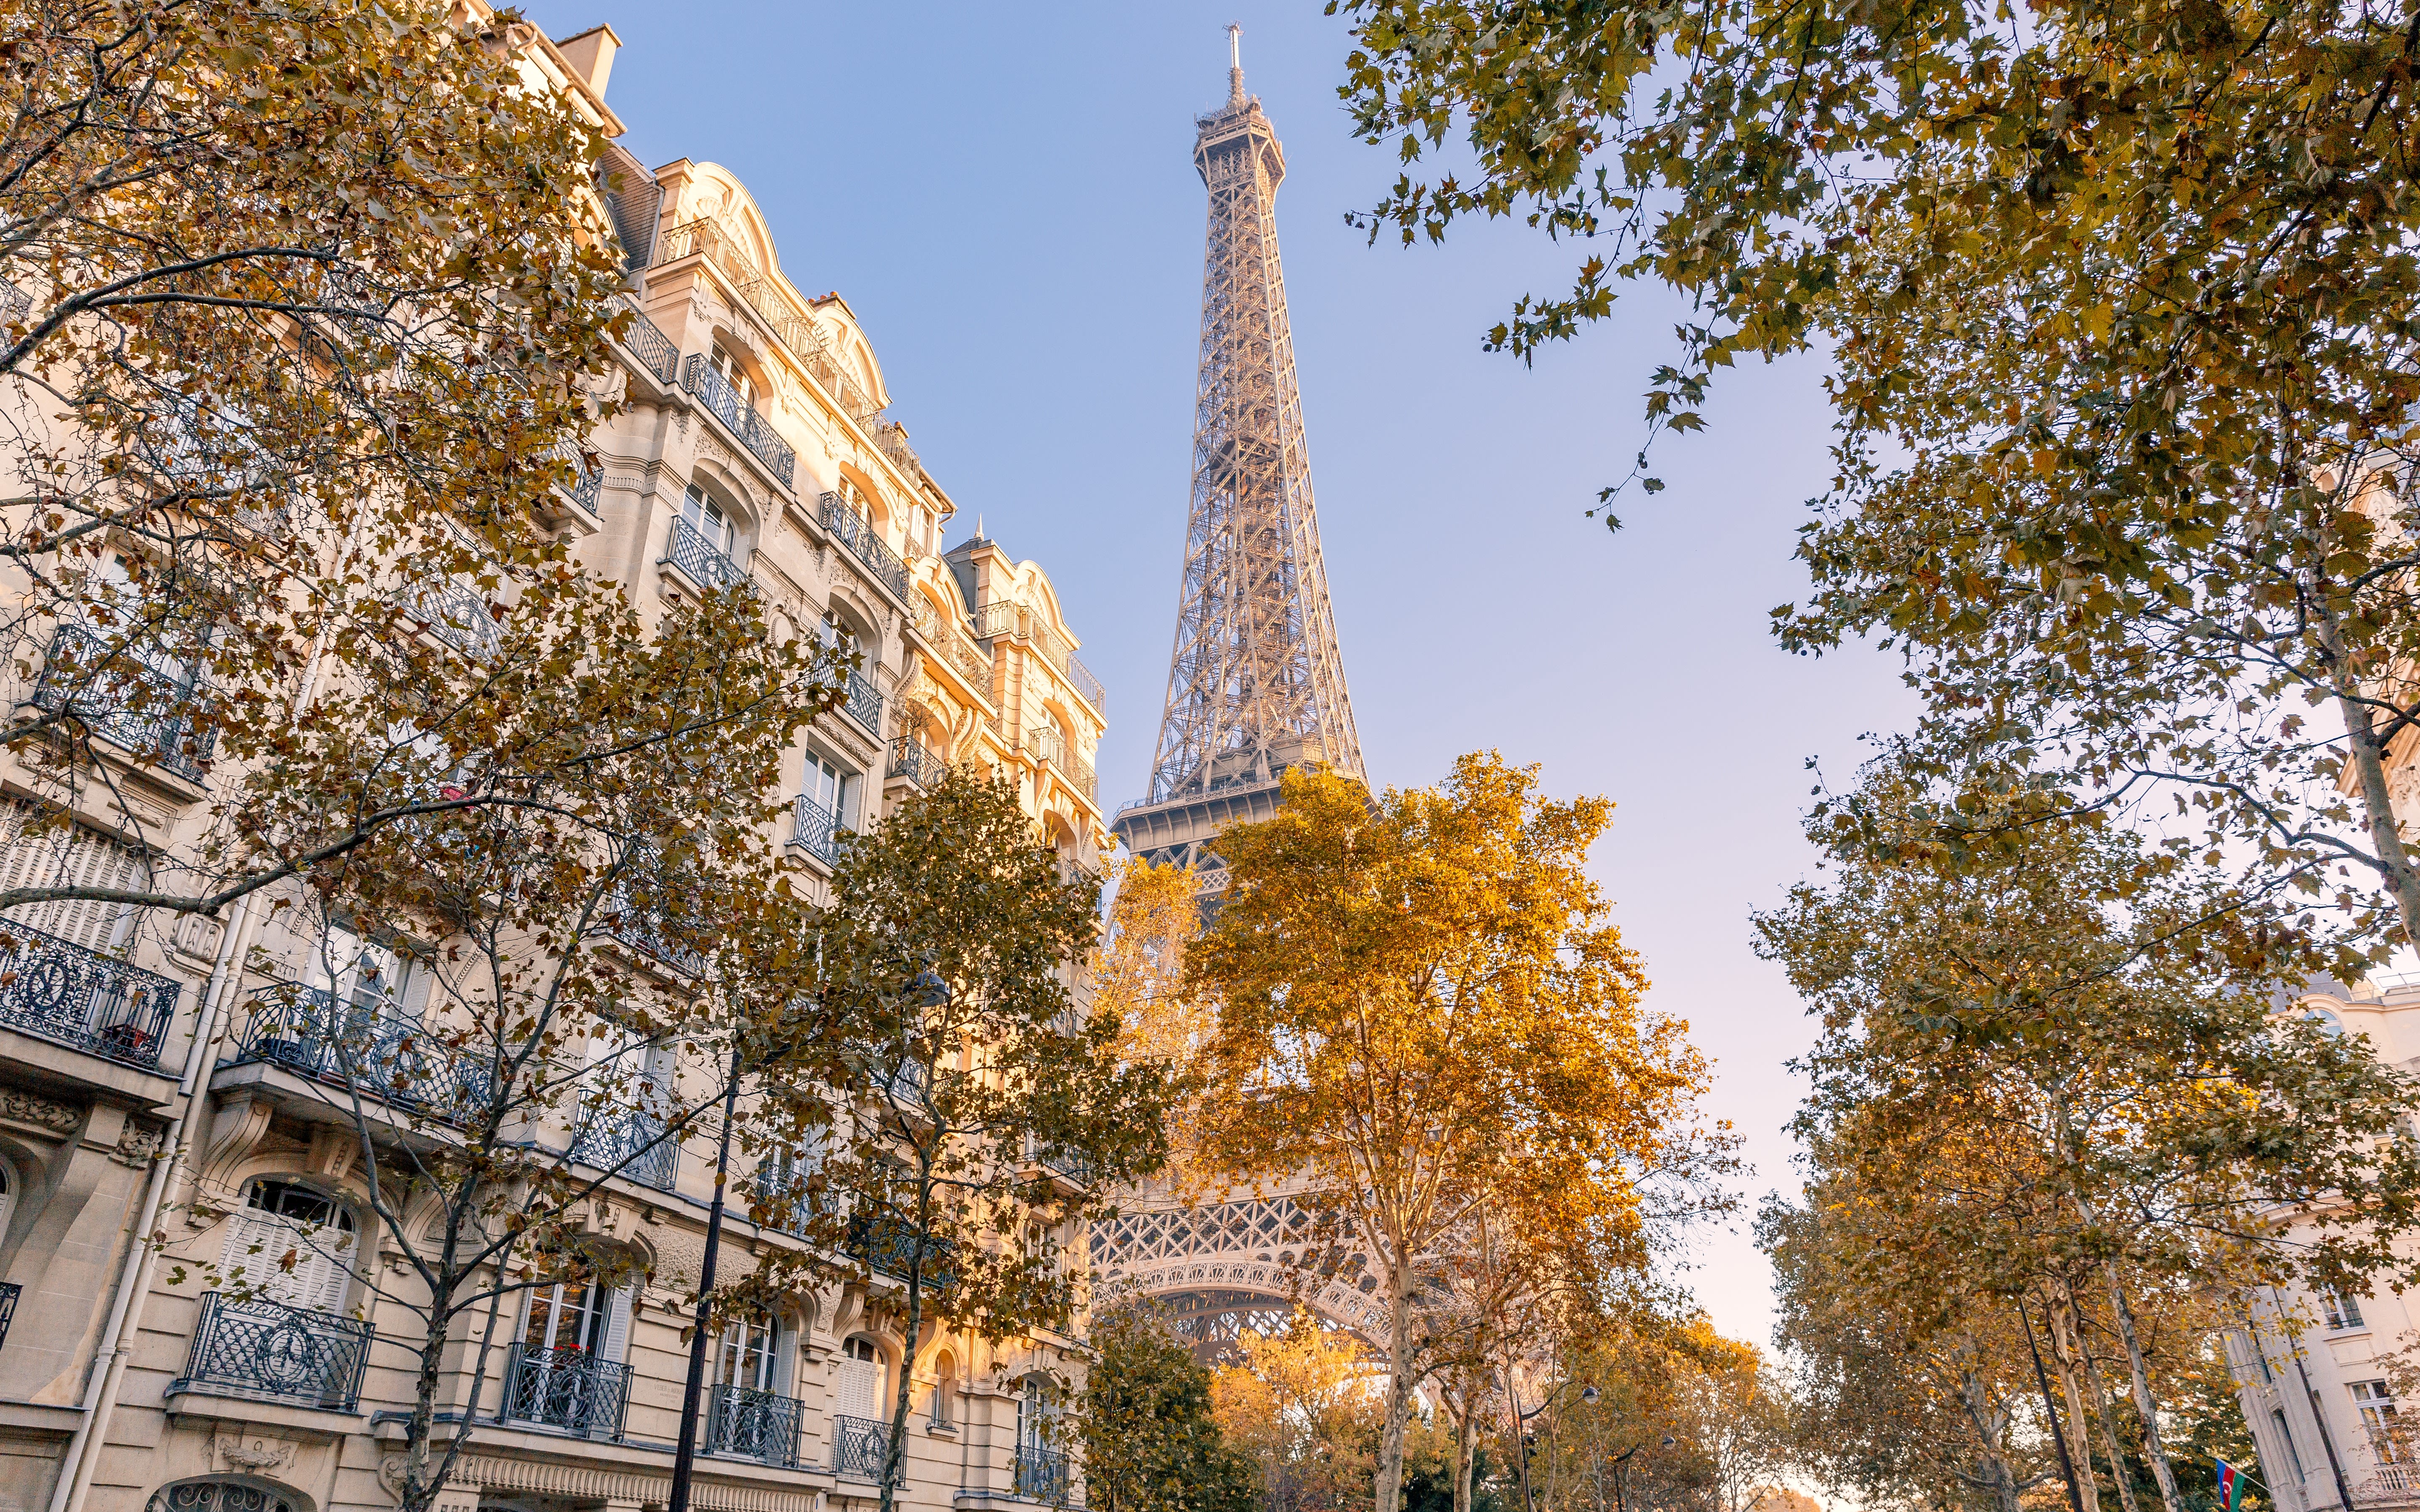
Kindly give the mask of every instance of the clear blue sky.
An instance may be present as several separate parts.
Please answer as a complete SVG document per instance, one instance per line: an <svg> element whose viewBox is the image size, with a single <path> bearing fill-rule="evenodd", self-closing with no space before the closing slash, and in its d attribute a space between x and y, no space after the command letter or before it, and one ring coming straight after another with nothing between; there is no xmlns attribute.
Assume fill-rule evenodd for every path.
<svg viewBox="0 0 2420 1512"><path fill-rule="evenodd" d="M1164 689L1186 505L1204 200L1189 160L1193 115L1224 98L1226 22L1242 23L1247 80L1279 127L1290 166L1278 209L1314 476L1342 651L1372 779L1403 786L1435 781L1457 752L1489 747L1542 767L1552 791L1606 793L1619 807L1595 862L1664 1011L1685 1019L1717 1067L1712 1107L1748 1135L1751 1196L1792 1178L1783 1126L1800 1092L1781 1065L1809 1036L1788 985L1749 952L1747 917L1812 868L1797 828L1811 755L1845 775L1861 733L1905 717L1894 667L1878 656L1792 659L1768 640L1766 610L1803 593L1792 532L1825 478L1826 418L1809 363L1735 374L1708 410L1712 430L1657 454L1668 492L1624 500L1619 536L1582 515L1637 448L1645 371L1668 354L1674 304L1654 291L1624 299L1617 318L1530 369L1480 350L1480 337L1517 295L1564 277L1568 253L1514 227L1473 227L1444 249L1370 248L1341 219L1392 180L1392 153L1354 142L1336 96L1349 42L1314 0L919 6L534 0L527 14L556 37L609 21L625 42L607 92L641 160L720 162L752 188L798 287L843 292L865 324L917 450L964 511L953 542L974 526L1049 571L1111 706L1098 769L1109 806L1143 791ZM1770 1274L1742 1228L1703 1235L1689 1281L1725 1332L1765 1342Z"/></svg>

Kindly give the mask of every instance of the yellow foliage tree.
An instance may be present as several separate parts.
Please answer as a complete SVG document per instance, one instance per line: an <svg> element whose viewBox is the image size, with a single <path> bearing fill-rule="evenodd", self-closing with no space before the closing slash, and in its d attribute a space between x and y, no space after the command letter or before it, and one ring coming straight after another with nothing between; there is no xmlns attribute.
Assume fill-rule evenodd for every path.
<svg viewBox="0 0 2420 1512"><path fill-rule="evenodd" d="M1203 1066L1218 1094L1200 1109L1203 1161L1238 1180L1302 1177L1334 1249L1360 1254L1388 1311L1379 1336L1388 1381L1373 1489L1376 1512L1395 1512L1410 1400L1423 1370L1411 1308L1430 1256L1485 1204L1524 1214L1519 1242L1550 1248L1607 1274L1642 1265L1661 1220L1689 1204L1650 1198L1653 1184L1701 1176L1711 1151L1690 1115L1707 1071L1679 1023L1643 1010L1644 977L1585 870L1586 852L1606 827L1612 805L1595 796L1558 804L1539 796L1535 768L1513 768L1493 754L1465 756L1440 788L1369 794L1359 783L1329 773L1289 772L1276 816L1226 830L1219 842L1230 883L1218 918L1188 952L1187 984L1217 1010Z"/></svg>
<svg viewBox="0 0 2420 1512"><path fill-rule="evenodd" d="M1362 1348L1349 1336L1325 1330L1307 1311L1297 1310L1283 1333L1266 1336L1249 1332L1239 1340L1242 1361L1218 1370L1212 1386L1212 1413L1227 1442L1251 1458L1259 1468L1264 1512L1329 1512L1357 1504L1369 1494L1383 1414L1374 1380Z"/></svg>

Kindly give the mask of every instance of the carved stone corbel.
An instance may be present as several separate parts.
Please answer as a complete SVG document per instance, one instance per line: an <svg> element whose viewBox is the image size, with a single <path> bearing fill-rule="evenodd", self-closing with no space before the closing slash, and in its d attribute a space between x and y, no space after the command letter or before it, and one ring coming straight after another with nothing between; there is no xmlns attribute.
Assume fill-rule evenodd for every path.
<svg viewBox="0 0 2420 1512"><path fill-rule="evenodd" d="M306 1158L307 1168L311 1173L332 1183L341 1182L350 1173L360 1155L360 1141L355 1129L336 1124L316 1124L312 1127Z"/></svg>
<svg viewBox="0 0 2420 1512"><path fill-rule="evenodd" d="M216 1108L210 1132L210 1141L198 1167L190 1220L197 1226L205 1225L238 1204L237 1174L268 1136L271 1114L271 1103L248 1091L237 1091Z"/></svg>

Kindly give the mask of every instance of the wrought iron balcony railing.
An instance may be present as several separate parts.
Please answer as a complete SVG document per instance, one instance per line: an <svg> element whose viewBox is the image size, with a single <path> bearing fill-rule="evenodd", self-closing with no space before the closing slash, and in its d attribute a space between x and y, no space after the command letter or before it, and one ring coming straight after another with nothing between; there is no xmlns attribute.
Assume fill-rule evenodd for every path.
<svg viewBox="0 0 2420 1512"><path fill-rule="evenodd" d="M818 517L821 523L870 572L903 601L908 597L908 572L903 561L881 539L868 520L858 515L837 492L825 491L819 501Z"/></svg>
<svg viewBox="0 0 2420 1512"><path fill-rule="evenodd" d="M587 1436L619 1439L623 1436L629 1375L628 1366L581 1349L534 1349L517 1343L510 1351L504 1415L509 1421L547 1426Z"/></svg>
<svg viewBox="0 0 2420 1512"><path fill-rule="evenodd" d="M76 625L61 625L55 630L32 702L49 714L66 713L82 721L93 735L197 783L204 781L206 765L215 752L216 729L196 727L199 695L193 676L178 677L145 662L133 649L115 649L102 637Z"/></svg>
<svg viewBox="0 0 2420 1512"><path fill-rule="evenodd" d="M847 698L843 706L845 713L870 734L879 734L882 699L878 689L874 683L853 669L848 674Z"/></svg>
<svg viewBox="0 0 2420 1512"><path fill-rule="evenodd" d="M775 1163L758 1166L748 1183L755 1204L767 1213L765 1221L784 1231L796 1233L803 1229L807 1218L808 1180L812 1166L796 1163L785 1167Z"/></svg>
<svg viewBox="0 0 2420 1512"><path fill-rule="evenodd" d="M920 595L915 600L915 626L929 643L937 648L945 660L987 701L991 697L993 666L988 656L975 647L962 625L947 621Z"/></svg>
<svg viewBox="0 0 2420 1512"><path fill-rule="evenodd" d="M477 590L458 580L417 587L401 595L402 606L431 634L461 653L481 660L492 657L501 650L502 634L492 611Z"/></svg>
<svg viewBox="0 0 2420 1512"><path fill-rule="evenodd" d="M1074 1153L1038 1140L1028 1139L1027 1158L1033 1163L1079 1185L1089 1185L1093 1179L1093 1168L1090 1162Z"/></svg>
<svg viewBox="0 0 2420 1512"><path fill-rule="evenodd" d="M659 268L700 253L721 273L737 294L766 327L802 359L821 348L822 342L812 322L785 302L745 249L714 221L701 219L684 223L667 232L654 260Z"/></svg>
<svg viewBox="0 0 2420 1512"><path fill-rule="evenodd" d="M1095 675L1075 656L1073 645L1041 614L1011 602L995 602L980 607L971 617L976 635L985 640L1007 636L1032 647L1043 658L1062 673L1095 713L1106 713L1106 691Z"/></svg>
<svg viewBox="0 0 2420 1512"><path fill-rule="evenodd" d="M908 441L905 426L895 420L876 419L864 423L871 438L876 446L912 481L921 469L921 460Z"/></svg>
<svg viewBox="0 0 2420 1512"><path fill-rule="evenodd" d="M5 1345L5 1341L22 1289L22 1283L0 1283L0 1345Z"/></svg>
<svg viewBox="0 0 2420 1512"><path fill-rule="evenodd" d="M946 770L946 764L939 756L912 736L901 736L892 741L888 772L890 776L904 777L920 787L929 788L939 783Z"/></svg>
<svg viewBox="0 0 2420 1512"><path fill-rule="evenodd" d="M879 1484L888 1457L889 1435L886 1424L845 1414L832 1415L832 1470L835 1476Z"/></svg>
<svg viewBox="0 0 2420 1512"><path fill-rule="evenodd" d="M0 1023L130 1065L157 1069L180 991L178 982L21 923L0 918Z"/></svg>
<svg viewBox="0 0 2420 1512"><path fill-rule="evenodd" d="M774 1466L791 1468L798 1466L801 1405L797 1399L759 1390L728 1384L715 1385L709 1404L706 1453L749 1459Z"/></svg>
<svg viewBox="0 0 2420 1512"><path fill-rule="evenodd" d="M600 500L603 476L601 467L592 467L579 446L566 442L559 449L559 454L572 468L575 482L566 492L574 501L593 515L597 511Z"/></svg>
<svg viewBox="0 0 2420 1512"><path fill-rule="evenodd" d="M918 1253L916 1235L911 1227L898 1219L860 1214L850 1219L843 1249L876 1272L905 1280ZM922 1284L926 1292L946 1289L954 1278L953 1247L946 1240L928 1239L924 1242Z"/></svg>
<svg viewBox="0 0 2420 1512"><path fill-rule="evenodd" d="M691 353L683 361L682 385L730 431L736 440L768 468L785 487L794 486L795 451L703 354Z"/></svg>
<svg viewBox="0 0 2420 1512"><path fill-rule="evenodd" d="M704 974L706 960L702 952L669 935L662 917L635 902L627 889L618 888L604 902L599 923L600 932L683 976L695 978Z"/></svg>
<svg viewBox="0 0 2420 1512"><path fill-rule="evenodd" d="M613 308L628 312L631 320L622 339L624 347L667 386L676 380L680 354L677 347L654 322L625 297L617 295L610 302Z"/></svg>
<svg viewBox="0 0 2420 1512"><path fill-rule="evenodd" d="M837 865L839 860L839 836L846 832L834 814L810 795L800 794L794 803L794 828L791 841L828 865Z"/></svg>
<svg viewBox="0 0 2420 1512"><path fill-rule="evenodd" d="M582 1123L567 1153L570 1160L663 1190L672 1190L677 1176L678 1149L676 1141L667 1135L665 1121L649 1113L629 1109L591 1112Z"/></svg>
<svg viewBox="0 0 2420 1512"><path fill-rule="evenodd" d="M745 572L732 557L708 540L704 533L686 517L676 517L673 522L663 561L672 564L695 582L710 590L727 589L745 580Z"/></svg>
<svg viewBox="0 0 2420 1512"><path fill-rule="evenodd" d="M234 1063L269 1062L332 1085L357 1088L365 1096L459 1125L470 1124L489 1102L490 1077L474 1055L445 1044L417 1018L383 1009L343 1002L327 990L273 987L256 990L252 1018L238 1037Z"/></svg>
<svg viewBox="0 0 2420 1512"><path fill-rule="evenodd" d="M1031 1443L1018 1446L1015 1480L1015 1492L1018 1496L1055 1504L1062 1504L1066 1500L1068 1484L1068 1456L1063 1452Z"/></svg>
<svg viewBox="0 0 2420 1512"><path fill-rule="evenodd" d="M356 1412L372 1331L368 1322L262 1299L236 1302L214 1290L204 1296L183 1374L170 1383L168 1393L196 1391L289 1403L344 1412Z"/></svg>

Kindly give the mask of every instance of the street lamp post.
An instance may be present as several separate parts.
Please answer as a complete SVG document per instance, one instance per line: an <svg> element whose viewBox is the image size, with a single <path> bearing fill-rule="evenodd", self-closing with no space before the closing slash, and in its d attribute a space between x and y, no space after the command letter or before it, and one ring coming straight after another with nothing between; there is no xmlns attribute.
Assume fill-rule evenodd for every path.
<svg viewBox="0 0 2420 1512"><path fill-rule="evenodd" d="M1508 1369L1504 1380L1508 1403L1515 1413L1515 1442L1526 1512L1537 1512L1528 1472L1529 1445L1526 1428L1530 1420L1546 1411L1572 1383L1568 1379L1535 1407L1524 1411L1518 1404L1517 1394ZM1600 1398L1599 1390L1590 1382L1583 1386L1580 1396L1583 1402L1592 1404Z"/></svg>
<svg viewBox="0 0 2420 1512"><path fill-rule="evenodd" d="M721 1233L724 1216L727 1167L743 1063L743 1049L735 1042L729 1067L707 1227L702 1261L693 1335L679 1421L675 1458L667 1506L668 1512L688 1512L696 1450L698 1420L706 1367L712 1300Z"/></svg>

